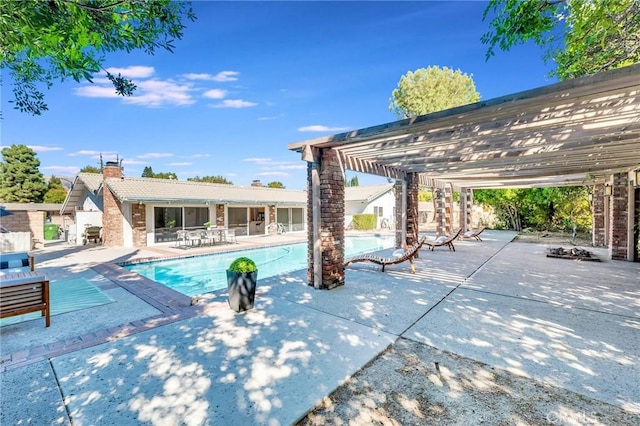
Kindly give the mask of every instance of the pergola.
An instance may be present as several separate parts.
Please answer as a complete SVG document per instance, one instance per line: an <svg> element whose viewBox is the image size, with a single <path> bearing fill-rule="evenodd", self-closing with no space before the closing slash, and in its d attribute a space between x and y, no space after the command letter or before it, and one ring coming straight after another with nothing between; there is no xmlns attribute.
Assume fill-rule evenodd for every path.
<svg viewBox="0 0 640 426"><path fill-rule="evenodd" d="M308 161L310 222L309 241L314 250L310 260L310 279L316 287L333 287L318 275L318 268L332 272L330 282L345 275L334 267L342 261L335 243L342 240L335 212L328 208L342 202L338 186L331 185L345 169L393 178L403 182L404 196L397 202L403 213L412 208L418 185L469 191L475 188L532 187L575 185L593 185L595 191L606 183L625 198L626 207L609 206L609 215L625 215L626 222L634 202L634 188L638 183L633 172L640 168L640 64L630 66L443 111L325 137L290 144L289 149L302 153L303 160ZM408 243L417 232L409 213L397 224ZM630 220L626 232L628 237L634 220ZM615 236L610 235L610 248ZM323 208L325 198L329 207ZM610 222L608 230L615 228Z"/></svg>

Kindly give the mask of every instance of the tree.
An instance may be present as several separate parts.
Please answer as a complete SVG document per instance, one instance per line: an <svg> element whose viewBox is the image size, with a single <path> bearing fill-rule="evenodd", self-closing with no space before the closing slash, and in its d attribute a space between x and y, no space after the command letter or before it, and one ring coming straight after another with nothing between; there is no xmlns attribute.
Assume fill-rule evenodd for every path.
<svg viewBox="0 0 640 426"><path fill-rule="evenodd" d="M224 177L220 175L216 176L206 176L202 177L196 176L192 178L189 178L186 180L191 181L198 182L215 183L233 185L233 183Z"/></svg>
<svg viewBox="0 0 640 426"><path fill-rule="evenodd" d="M44 193L47 191L47 185L42 174L39 170L40 162L35 152L30 148L24 145L12 145L2 149L2 162L0 162L0 201L26 203L33 202L38 203L42 202Z"/></svg>
<svg viewBox="0 0 640 426"><path fill-rule="evenodd" d="M173 40L182 38L184 26L183 20L194 20L195 16L189 3L166 0L143 1L131 0L61 0L39 1L35 0L5 0L0 3L0 25L2 36L0 43L0 67L7 70L12 77L15 108L34 115L39 115L48 109L40 86L51 87L54 81L72 78L78 82L85 80L92 82L93 75L102 69L113 84L117 95L130 96L137 87L132 82L119 74L115 76L103 68L104 55L111 52L141 49L152 56L158 48L173 51Z"/></svg>
<svg viewBox="0 0 640 426"><path fill-rule="evenodd" d="M67 195L67 191L62 184L62 182L59 178L55 176L51 176L48 183L48 189L44 196L44 202L58 204L63 203Z"/></svg>
<svg viewBox="0 0 640 426"><path fill-rule="evenodd" d="M102 171L99 167L88 165L80 169L79 173L95 173L99 174L103 172Z"/></svg>
<svg viewBox="0 0 640 426"><path fill-rule="evenodd" d="M389 108L400 118L413 117L472 103L480 101L480 95L477 91L471 75L464 74L459 70L455 71L446 67L442 68L431 66L419 69L414 72L410 71L399 80L397 88L393 90Z"/></svg>
<svg viewBox="0 0 640 426"><path fill-rule="evenodd" d="M351 178L352 179L346 180L345 181L345 187L355 187L359 186L358 176L356 175Z"/></svg>
<svg viewBox="0 0 640 426"><path fill-rule="evenodd" d="M274 188L285 189L285 187L282 182L277 181L274 181L267 183L266 187Z"/></svg>
<svg viewBox="0 0 640 426"><path fill-rule="evenodd" d="M562 80L579 76L592 74L605 70L640 62L640 0L560 0L550 1L528 0L519 1L507 0L491 0L484 13L484 20L491 14L490 30L481 37L481 41L488 46L487 59L494 55L496 46L505 52L514 46L531 40L545 49L544 60L554 60L556 68L550 73Z"/></svg>
<svg viewBox="0 0 640 426"><path fill-rule="evenodd" d="M167 179L176 180L178 179L176 173L172 172L159 172L157 173L153 172L152 167L148 166L146 166L143 170L142 177L161 179Z"/></svg>

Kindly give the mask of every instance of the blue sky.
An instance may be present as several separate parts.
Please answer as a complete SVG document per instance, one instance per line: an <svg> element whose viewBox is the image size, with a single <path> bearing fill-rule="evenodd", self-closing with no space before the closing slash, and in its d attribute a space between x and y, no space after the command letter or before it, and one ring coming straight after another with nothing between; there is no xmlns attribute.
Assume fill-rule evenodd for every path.
<svg viewBox="0 0 640 426"><path fill-rule="evenodd" d="M5 75L2 100L1 145L24 144L36 150L44 175L72 176L85 165L99 166L99 152L106 161L121 157L126 176L140 176L145 166L151 166L155 172L175 172L181 180L194 176L223 175L237 185L249 185L253 180L280 181L289 189L306 188L306 166L299 155L286 149L290 143L397 120L388 107L392 91L404 73L433 65L457 69L472 75L483 100L550 84L556 81L547 76L552 66L543 62L540 49L534 44L519 46L485 61L486 47L479 41L489 24L481 19L486 2L467 1L375 2L200 2L192 3L198 20L188 23L183 39L176 41L174 54L162 51L151 57L141 52L111 54L106 59L104 67L132 78L139 88L131 98L118 97L103 77L97 75L93 83L61 82L45 92L49 110L37 118L14 110L9 103L11 82ZM381 178L359 174L360 185L384 182ZM347 170L348 179L355 174Z"/></svg>

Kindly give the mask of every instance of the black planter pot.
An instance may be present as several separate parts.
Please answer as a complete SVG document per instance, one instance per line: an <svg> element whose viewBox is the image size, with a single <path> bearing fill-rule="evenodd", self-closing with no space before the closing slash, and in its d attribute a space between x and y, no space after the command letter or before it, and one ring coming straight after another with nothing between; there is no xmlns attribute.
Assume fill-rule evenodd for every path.
<svg viewBox="0 0 640 426"><path fill-rule="evenodd" d="M230 308L237 312L242 312L253 308L255 296L257 277L257 271L246 273L237 273L226 270L228 286L228 301Z"/></svg>

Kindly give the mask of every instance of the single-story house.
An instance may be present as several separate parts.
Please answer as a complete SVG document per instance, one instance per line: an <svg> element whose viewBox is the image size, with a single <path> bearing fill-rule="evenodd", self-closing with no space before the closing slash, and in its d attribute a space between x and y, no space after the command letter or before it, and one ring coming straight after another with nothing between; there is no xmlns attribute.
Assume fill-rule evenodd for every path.
<svg viewBox="0 0 640 426"><path fill-rule="evenodd" d="M394 183L389 183L380 185L345 187L345 226L347 229L352 227L353 219L353 215L358 214L375 214L377 217L377 228L390 228L394 225L395 203L395 197L393 189Z"/></svg>
<svg viewBox="0 0 640 426"><path fill-rule="evenodd" d="M44 244L45 240L45 225L55 225L63 231L73 226L73 219L71 214L60 214L62 204L48 203L2 203L3 209L11 214L2 217L1 222L3 228L10 232L6 234L2 233L0 244L0 249L4 252L8 252L26 250L31 250L37 244ZM19 234L28 234L26 238L26 242L22 242L24 236ZM20 247L16 246L18 239L20 240Z"/></svg>
<svg viewBox="0 0 640 426"><path fill-rule="evenodd" d="M83 244L82 236L86 227L93 226L102 227L102 240L105 245L133 247L148 246L177 240L177 230L204 228L206 224L233 230L237 236L273 234L279 232L298 232L307 230L307 191L263 187L258 183L248 187L222 184L123 176L118 163L107 162L102 174L88 173L79 173L76 177L60 212L64 214L73 214L77 228L69 230L71 241L75 240L77 245ZM393 202L393 184L378 186L349 188L346 203L352 213L377 213L380 219L392 224Z"/></svg>

